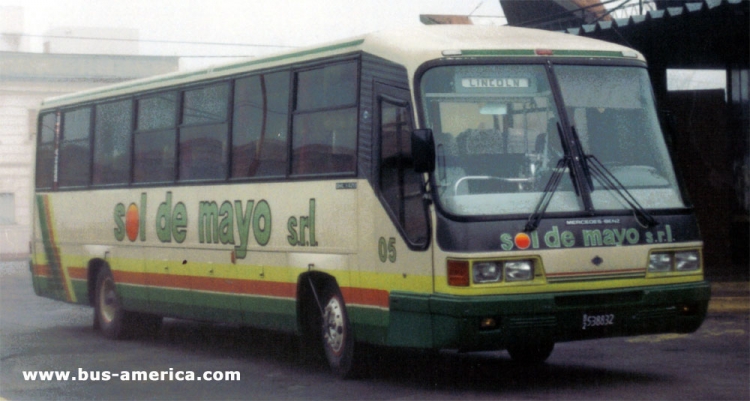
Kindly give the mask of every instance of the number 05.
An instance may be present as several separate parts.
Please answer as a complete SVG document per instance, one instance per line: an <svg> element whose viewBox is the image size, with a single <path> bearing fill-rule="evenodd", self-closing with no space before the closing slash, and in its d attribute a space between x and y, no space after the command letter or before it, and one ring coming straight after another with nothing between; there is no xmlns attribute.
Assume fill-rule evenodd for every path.
<svg viewBox="0 0 750 401"><path fill-rule="evenodd" d="M380 237L379 241L378 250L380 261L384 263L387 261L394 263L397 258L397 254L395 246L396 240L394 237L390 237L386 243L385 237Z"/></svg>

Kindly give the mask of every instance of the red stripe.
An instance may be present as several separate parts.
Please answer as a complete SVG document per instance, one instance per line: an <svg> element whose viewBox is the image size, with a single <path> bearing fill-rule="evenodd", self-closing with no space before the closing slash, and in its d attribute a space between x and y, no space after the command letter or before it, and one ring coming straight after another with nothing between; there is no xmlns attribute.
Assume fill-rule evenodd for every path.
<svg viewBox="0 0 750 401"><path fill-rule="evenodd" d="M51 277L51 271L49 265L44 265L34 264L33 267L33 274L34 276L47 277Z"/></svg>
<svg viewBox="0 0 750 401"><path fill-rule="evenodd" d="M154 286L188 290L209 291L245 295L254 295L278 297L296 299L297 283L290 283L255 280L243 280L224 278L188 276L152 273L145 273L118 271L114 271L113 274L116 282L120 283L149 286ZM343 287L341 291L347 304L372 306L389 308L389 293L385 290L367 289L363 288Z"/></svg>
<svg viewBox="0 0 750 401"><path fill-rule="evenodd" d="M87 280L87 269L82 267L71 267L66 268L71 279L82 280ZM47 277L51 277L51 270L49 264L34 264L32 272L36 276Z"/></svg>
<svg viewBox="0 0 750 401"><path fill-rule="evenodd" d="M68 272L71 279L83 280L87 280L87 269L83 267L74 267L70 266L72 267L68 267Z"/></svg>
<svg viewBox="0 0 750 401"><path fill-rule="evenodd" d="M341 289L344 299L347 304L353 304L389 308L389 292L385 290L349 287L343 287Z"/></svg>

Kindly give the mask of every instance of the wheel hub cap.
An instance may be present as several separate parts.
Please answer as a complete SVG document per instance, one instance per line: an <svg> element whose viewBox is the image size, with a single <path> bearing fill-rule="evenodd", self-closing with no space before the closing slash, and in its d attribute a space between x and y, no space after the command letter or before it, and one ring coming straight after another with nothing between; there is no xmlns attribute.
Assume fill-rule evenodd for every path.
<svg viewBox="0 0 750 401"><path fill-rule="evenodd" d="M323 321L324 338L327 346L335 353L340 353L344 342L345 333L344 332L344 322L341 304L336 297L330 299L324 310Z"/></svg>

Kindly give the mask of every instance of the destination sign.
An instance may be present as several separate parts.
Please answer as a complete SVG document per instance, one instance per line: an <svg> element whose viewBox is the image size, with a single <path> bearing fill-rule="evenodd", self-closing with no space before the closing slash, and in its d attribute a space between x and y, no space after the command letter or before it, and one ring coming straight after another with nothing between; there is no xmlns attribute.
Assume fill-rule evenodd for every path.
<svg viewBox="0 0 750 401"><path fill-rule="evenodd" d="M530 84L530 80L527 78L461 78L461 84L463 88L529 88Z"/></svg>

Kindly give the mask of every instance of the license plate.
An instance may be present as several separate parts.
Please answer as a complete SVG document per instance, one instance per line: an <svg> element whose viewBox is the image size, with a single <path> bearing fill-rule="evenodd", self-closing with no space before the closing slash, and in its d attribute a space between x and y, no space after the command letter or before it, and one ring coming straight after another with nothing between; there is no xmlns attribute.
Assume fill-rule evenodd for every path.
<svg viewBox="0 0 750 401"><path fill-rule="evenodd" d="M582 329L585 330L598 327L611 326L615 324L615 314L596 314L592 315L583 313L582 318Z"/></svg>

